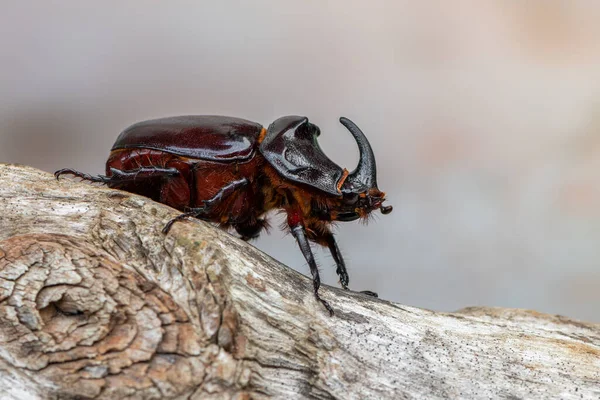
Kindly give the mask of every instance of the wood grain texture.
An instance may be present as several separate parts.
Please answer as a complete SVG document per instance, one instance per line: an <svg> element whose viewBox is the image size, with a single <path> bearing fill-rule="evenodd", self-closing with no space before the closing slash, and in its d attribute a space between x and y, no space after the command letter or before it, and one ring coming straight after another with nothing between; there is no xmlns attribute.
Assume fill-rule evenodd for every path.
<svg viewBox="0 0 600 400"><path fill-rule="evenodd" d="M520 398L600 399L600 325L525 310L472 308L453 313L441 313L405 306L325 286L321 292L337 312L333 318L314 300L309 279L269 258L255 248L201 221L178 222L167 236L159 231L178 211L135 195L67 180L56 181L51 174L23 166L0 164L0 399L126 398L133 399L352 399Z"/></svg>

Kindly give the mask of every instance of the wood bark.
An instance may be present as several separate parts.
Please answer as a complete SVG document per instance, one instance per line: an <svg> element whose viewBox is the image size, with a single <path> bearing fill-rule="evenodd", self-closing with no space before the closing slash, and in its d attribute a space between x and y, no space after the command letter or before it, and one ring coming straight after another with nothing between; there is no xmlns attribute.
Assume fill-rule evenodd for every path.
<svg viewBox="0 0 600 400"><path fill-rule="evenodd" d="M282 265L241 240L198 220L177 223L168 235L161 234L162 226L179 212L140 196L69 180L56 181L51 174L23 166L0 164L0 399L54 399L77 398L114 399L353 399L520 398L600 399L600 325L524 310L489 308L469 308L453 313L434 312L402 305L323 285L321 293L337 311L332 318L313 297L310 279Z"/></svg>

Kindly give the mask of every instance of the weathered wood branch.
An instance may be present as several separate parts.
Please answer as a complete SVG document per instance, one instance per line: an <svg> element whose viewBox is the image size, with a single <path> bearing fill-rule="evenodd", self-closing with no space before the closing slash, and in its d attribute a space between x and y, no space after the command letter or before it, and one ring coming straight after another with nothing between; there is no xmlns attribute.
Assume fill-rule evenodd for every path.
<svg viewBox="0 0 600 400"><path fill-rule="evenodd" d="M524 310L473 308L454 313L440 313L404 306L324 286L321 293L337 311L333 318L314 300L309 279L269 258L253 247L201 221L178 223L166 237L159 231L177 211L136 195L66 180L57 182L51 174L23 166L0 164L0 399L52 398L173 398L184 399L312 398L325 399L478 398L600 398L600 326Z"/></svg>

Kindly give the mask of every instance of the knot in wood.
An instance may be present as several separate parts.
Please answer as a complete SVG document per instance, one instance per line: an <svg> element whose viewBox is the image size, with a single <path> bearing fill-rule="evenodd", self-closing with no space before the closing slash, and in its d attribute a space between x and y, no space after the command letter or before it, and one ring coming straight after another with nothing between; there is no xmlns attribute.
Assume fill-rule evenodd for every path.
<svg viewBox="0 0 600 400"><path fill-rule="evenodd" d="M136 398L155 398L170 397L191 393L201 385L207 374L207 366L223 355L223 349L209 342L196 322L166 293L132 268L119 263L109 255L73 237L61 235L38 234L13 237L0 243L0 340L6 352L0 359L37 381L46 379L48 388L61 388L55 394L59 396L77 396L101 398L129 396Z"/></svg>

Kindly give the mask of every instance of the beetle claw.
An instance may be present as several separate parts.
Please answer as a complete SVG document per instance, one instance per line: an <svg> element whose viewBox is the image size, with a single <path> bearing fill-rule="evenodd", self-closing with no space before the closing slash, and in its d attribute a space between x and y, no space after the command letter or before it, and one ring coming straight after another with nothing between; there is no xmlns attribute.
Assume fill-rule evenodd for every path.
<svg viewBox="0 0 600 400"><path fill-rule="evenodd" d="M321 298L317 294L317 299L322 303L325 308L326 308L332 318L334 315L334 311L332 307L330 306L328 302Z"/></svg>
<svg viewBox="0 0 600 400"><path fill-rule="evenodd" d="M172 225L179 219L175 218L167 222L167 224L163 227L162 232L164 234L168 234L172 226Z"/></svg>
<svg viewBox="0 0 600 400"><path fill-rule="evenodd" d="M209 211L210 207L193 208L185 207L186 212L170 220L165 226L162 230L162 234L167 234L170 230L172 226L175 222L183 220L189 218L187 217L192 217L197 218L201 215Z"/></svg>
<svg viewBox="0 0 600 400"><path fill-rule="evenodd" d="M187 212L176 217L172 219L166 224L162 230L162 234L167 234L170 230L172 226L175 222L180 221L187 218L188 217L197 215L198 214L194 211L195 212Z"/></svg>
<svg viewBox="0 0 600 400"><path fill-rule="evenodd" d="M378 294L375 292L367 290L363 290L365 291L361 291L360 293L367 295L371 297L373 297L378 298Z"/></svg>

